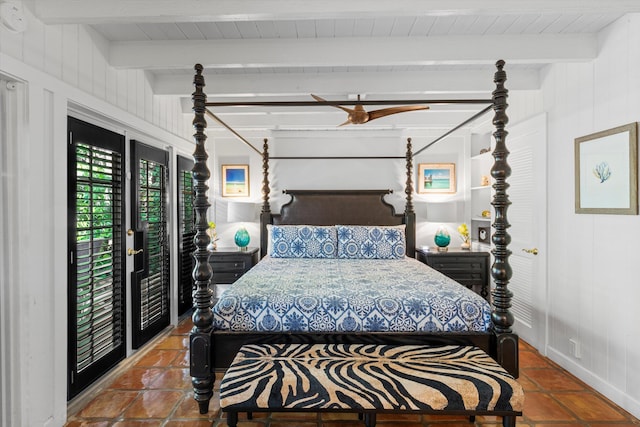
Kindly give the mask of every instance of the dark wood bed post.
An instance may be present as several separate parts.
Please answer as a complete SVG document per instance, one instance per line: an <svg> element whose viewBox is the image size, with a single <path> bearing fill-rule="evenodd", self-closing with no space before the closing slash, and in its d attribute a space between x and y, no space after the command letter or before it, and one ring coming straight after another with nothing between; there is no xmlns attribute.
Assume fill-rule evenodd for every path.
<svg viewBox="0 0 640 427"><path fill-rule="evenodd" d="M271 224L271 212L269 200L270 189L268 176L269 166L268 139L264 138L262 157L263 161L263 173L262 192L263 202L260 219L261 227L260 252L261 258L265 256L267 252L268 237L267 224Z"/></svg>
<svg viewBox="0 0 640 427"><path fill-rule="evenodd" d="M518 374L518 336L512 332L511 326L514 322L514 317L510 310L513 294L508 288L508 284L512 276L512 270L508 260L511 252L508 248L511 238L508 232L510 225L507 218L507 209L511 203L506 190L511 186L505 181L511 174L511 169L507 161L509 152L505 142L508 132L504 129L509 120L506 111L507 107L508 89L503 85L507 79L506 73L503 69L505 62L501 60L496 63L497 70L494 77L496 88L493 94L493 108L495 112L493 123L496 129L493 135L496 141L495 148L492 154L495 160L490 173L495 180L493 186L495 193L491 203L495 211L495 218L493 224L495 231L492 237L494 261L491 270L491 274L495 283L495 288L492 292L494 309L492 313L492 320L497 338L497 361L508 371L517 378Z"/></svg>
<svg viewBox="0 0 640 427"><path fill-rule="evenodd" d="M411 240L406 240L412 242L406 246L406 255L412 258L415 258L415 249L416 241L415 237L416 231L415 216L415 212L413 204L413 194L414 190L413 185L413 163L412 138L407 138L406 165L406 183L405 188L406 200L404 216L405 214L405 227L406 225L405 233L406 235L413 236Z"/></svg>
<svg viewBox="0 0 640 427"><path fill-rule="evenodd" d="M194 390L194 398L198 402L200 414L208 413L209 402L213 394L213 372L211 364L212 344L211 336L213 321L213 315L211 307L212 292L209 285L212 275L212 270L209 263L209 253L207 249L210 239L206 232L208 228L207 212L209 205L207 194L210 171L207 165L208 154L205 148L205 144L207 137L204 131L207 125L204 115L206 107L206 95L202 89L205 85L202 65L196 63L194 81L195 91L192 95L194 116L193 125L196 131L194 137L196 146L193 156L195 162L192 171L194 183L194 208L196 220L194 241L196 248L194 252L195 264L193 272L193 276L195 283L195 291L193 296L194 306L192 317L194 325L190 334L190 373Z"/></svg>

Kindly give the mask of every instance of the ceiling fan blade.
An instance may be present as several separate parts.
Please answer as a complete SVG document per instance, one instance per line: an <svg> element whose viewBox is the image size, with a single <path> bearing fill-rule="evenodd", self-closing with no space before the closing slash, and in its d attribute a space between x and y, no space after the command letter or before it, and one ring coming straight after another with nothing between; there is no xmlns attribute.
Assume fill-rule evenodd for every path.
<svg viewBox="0 0 640 427"><path fill-rule="evenodd" d="M350 118L348 119L344 122L337 126L340 127L347 125L352 124L352 122Z"/></svg>
<svg viewBox="0 0 640 427"><path fill-rule="evenodd" d="M369 121L386 116L390 115L404 112L429 109L429 106L397 106L399 107L394 107L376 110L368 112L369 117L368 120Z"/></svg>
<svg viewBox="0 0 640 427"><path fill-rule="evenodd" d="M350 114L355 110L349 108L338 105L336 105L332 107L338 108ZM321 102L327 102L326 100L316 95L312 94L311 95L316 101Z"/></svg>

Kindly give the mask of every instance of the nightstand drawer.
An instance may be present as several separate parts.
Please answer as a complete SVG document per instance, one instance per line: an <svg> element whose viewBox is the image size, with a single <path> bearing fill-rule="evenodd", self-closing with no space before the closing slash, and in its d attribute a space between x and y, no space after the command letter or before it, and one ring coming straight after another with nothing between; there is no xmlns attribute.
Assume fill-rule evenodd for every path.
<svg viewBox="0 0 640 427"><path fill-rule="evenodd" d="M246 262L242 260L230 260L221 262L217 261L209 261L213 269L215 274L219 272L239 272L241 273L245 271L246 266Z"/></svg>
<svg viewBox="0 0 640 427"><path fill-rule="evenodd" d="M214 272L213 279L216 283L225 284L229 284L234 282L240 277L244 274L244 271L237 272Z"/></svg>
<svg viewBox="0 0 640 427"><path fill-rule="evenodd" d="M486 299L489 299L489 266L490 256L488 252L481 251L452 249L446 252L418 249L416 252L416 258L420 261L454 280L468 288L474 290Z"/></svg>
<svg viewBox="0 0 640 427"><path fill-rule="evenodd" d="M258 248L251 248L246 251L238 251L237 249L229 248L225 249L221 248L211 253L209 260L210 265L213 271L213 284L232 284L239 278L252 268L259 260L259 252Z"/></svg>

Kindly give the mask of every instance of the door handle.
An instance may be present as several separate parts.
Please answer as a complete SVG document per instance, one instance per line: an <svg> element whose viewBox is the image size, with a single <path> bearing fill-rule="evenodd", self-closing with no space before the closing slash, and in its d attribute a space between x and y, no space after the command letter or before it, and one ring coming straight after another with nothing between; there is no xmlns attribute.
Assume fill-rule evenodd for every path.
<svg viewBox="0 0 640 427"><path fill-rule="evenodd" d="M132 248L128 248L127 250L127 254L130 256L136 255L143 252L144 250L145 249L140 249L136 250Z"/></svg>
<svg viewBox="0 0 640 427"><path fill-rule="evenodd" d="M538 249L536 248L528 249L524 249L523 247L522 251L533 255L538 255Z"/></svg>

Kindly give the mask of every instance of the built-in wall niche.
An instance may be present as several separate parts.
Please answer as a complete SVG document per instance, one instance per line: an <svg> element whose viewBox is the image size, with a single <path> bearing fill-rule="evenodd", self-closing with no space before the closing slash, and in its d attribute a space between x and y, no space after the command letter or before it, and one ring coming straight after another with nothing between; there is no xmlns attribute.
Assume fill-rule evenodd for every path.
<svg viewBox="0 0 640 427"><path fill-rule="evenodd" d="M487 238L487 234L491 232L492 215L493 215L491 203L493 192L492 184L493 184L490 172L493 163L492 150L492 140L490 132L481 134L472 134L470 148L471 159L470 164L470 206L471 224L470 231L472 242L481 246L490 246L490 239Z"/></svg>

